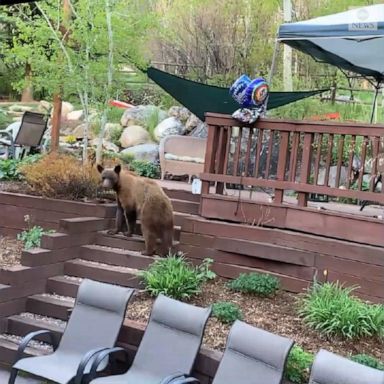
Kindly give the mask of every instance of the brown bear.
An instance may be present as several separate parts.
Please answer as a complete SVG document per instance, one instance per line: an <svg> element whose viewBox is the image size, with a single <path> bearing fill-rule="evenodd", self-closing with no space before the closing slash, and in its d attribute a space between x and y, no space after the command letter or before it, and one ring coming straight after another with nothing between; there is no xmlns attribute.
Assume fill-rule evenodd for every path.
<svg viewBox="0 0 384 384"><path fill-rule="evenodd" d="M173 209L171 201L158 184L154 181L137 175L127 170L122 170L121 165L117 165L112 169L105 169L99 164L97 168L101 175L103 188L113 189L116 193L117 203L116 224L116 228L108 233L115 234L122 231L128 226L127 231L123 233L128 237L133 234L137 217L140 217L142 233L145 241L145 251L142 252L143 255L153 255L155 252L157 239L161 239L161 255L166 255L172 246L173 238Z"/></svg>

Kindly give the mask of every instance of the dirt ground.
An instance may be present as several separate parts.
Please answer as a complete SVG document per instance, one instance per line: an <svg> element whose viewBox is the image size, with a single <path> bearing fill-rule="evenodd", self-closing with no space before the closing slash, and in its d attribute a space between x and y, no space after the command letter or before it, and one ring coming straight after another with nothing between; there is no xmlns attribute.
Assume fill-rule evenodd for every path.
<svg viewBox="0 0 384 384"><path fill-rule="evenodd" d="M21 254L23 247L23 243L17 240L7 237L0 237L0 270L20 263Z"/></svg>
<svg viewBox="0 0 384 384"><path fill-rule="evenodd" d="M238 293L229 290L223 280L219 279L214 282L205 284L201 294L190 302L202 306L207 306L219 301L229 301L239 305L243 314L243 320L248 323L277 334L291 338L306 351L316 353L321 347L343 355L367 353L384 361L384 342L375 338L349 341L336 338L327 338L312 330L304 324L297 314L298 300L299 296L285 292L279 292L274 298L260 298L255 296ZM208 323L203 342L207 347L220 350L224 349L230 325L224 325L214 318L211 318ZM127 315L130 319L142 322L147 320L154 300L145 293L141 293L129 304Z"/></svg>

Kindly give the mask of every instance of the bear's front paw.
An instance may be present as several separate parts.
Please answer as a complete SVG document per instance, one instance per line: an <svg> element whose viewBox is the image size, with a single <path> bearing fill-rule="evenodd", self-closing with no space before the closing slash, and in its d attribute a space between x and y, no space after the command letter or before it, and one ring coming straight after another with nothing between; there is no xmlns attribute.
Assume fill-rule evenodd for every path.
<svg viewBox="0 0 384 384"><path fill-rule="evenodd" d="M111 230L109 230L108 229L107 234L111 235L115 235L120 231L118 231L115 229Z"/></svg>

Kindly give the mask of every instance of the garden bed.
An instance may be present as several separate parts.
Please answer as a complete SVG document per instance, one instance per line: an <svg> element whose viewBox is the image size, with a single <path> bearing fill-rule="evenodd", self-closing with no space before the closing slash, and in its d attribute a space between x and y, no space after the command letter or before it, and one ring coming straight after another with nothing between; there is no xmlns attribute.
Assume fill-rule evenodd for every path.
<svg viewBox="0 0 384 384"><path fill-rule="evenodd" d="M234 292L227 288L224 280L218 278L213 282L208 282L203 286L201 294L189 302L204 307L219 301L228 301L237 304L243 313L243 320L248 323L274 333L293 339L297 345L301 346L305 351L315 353L321 348L346 356L353 354L368 354L384 361L384 342L376 338L356 340L344 340L340 338L328 338L307 327L297 313L297 303L298 295L280 291L273 298L262 298L252 295ZM224 350L230 325L225 325L211 316L206 329L203 344L211 349ZM147 322L154 299L147 294L142 292L132 301L128 307L127 317L136 321Z"/></svg>
<svg viewBox="0 0 384 384"><path fill-rule="evenodd" d="M23 243L21 241L8 237L4 237L0 236L0 269L2 269L16 265L20 264L20 260L23 247Z"/></svg>

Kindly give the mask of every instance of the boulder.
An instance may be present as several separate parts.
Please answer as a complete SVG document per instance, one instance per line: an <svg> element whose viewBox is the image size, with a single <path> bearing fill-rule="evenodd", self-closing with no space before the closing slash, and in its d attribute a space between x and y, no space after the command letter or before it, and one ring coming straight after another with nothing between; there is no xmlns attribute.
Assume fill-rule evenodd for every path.
<svg viewBox="0 0 384 384"><path fill-rule="evenodd" d="M191 114L185 124L186 133L191 131L198 126L203 123L198 117L193 114Z"/></svg>
<svg viewBox="0 0 384 384"><path fill-rule="evenodd" d="M62 101L62 109L61 113L62 115L62 119L67 119L67 117L69 113L74 111L74 107L71 103Z"/></svg>
<svg viewBox="0 0 384 384"><path fill-rule="evenodd" d="M47 101L43 100L42 99L39 103L37 110L38 112L43 113L49 113L53 107L51 103Z"/></svg>
<svg viewBox="0 0 384 384"><path fill-rule="evenodd" d="M8 109L9 112L23 112L30 111L34 108L32 106L28 106L16 104L9 106Z"/></svg>
<svg viewBox="0 0 384 384"><path fill-rule="evenodd" d="M154 114L158 115L156 117L157 122L160 122L166 118L167 118L167 113L159 108L155 106L151 105L141 105L126 109L121 119L121 125L124 127L132 125L139 125L147 127L148 122Z"/></svg>
<svg viewBox="0 0 384 384"><path fill-rule="evenodd" d="M194 128L190 134L190 136L195 137L203 138L207 138L208 134L208 128L206 124L202 122L195 128Z"/></svg>
<svg viewBox="0 0 384 384"><path fill-rule="evenodd" d="M74 128L69 134L74 136L77 138L84 138L84 131L85 123L83 123ZM93 139L95 136L91 129L91 126L89 126L88 129L88 137L89 139Z"/></svg>
<svg viewBox="0 0 384 384"><path fill-rule="evenodd" d="M131 125L133 126L129 126L124 129L120 138L120 143L123 148L126 148L146 143L150 141L150 136L148 132L142 127L137 125Z"/></svg>
<svg viewBox="0 0 384 384"><path fill-rule="evenodd" d="M154 135L156 139L156 140L160 141L163 138L170 135L181 135L185 132L185 128L181 122L181 121L174 117L170 117L159 123L156 127L154 131Z"/></svg>
<svg viewBox="0 0 384 384"><path fill-rule="evenodd" d="M143 144L135 146L125 149L120 153L122 154L131 155L137 160L146 161L150 162L155 163L158 161L159 155L159 145L152 143L146 143L148 144Z"/></svg>
<svg viewBox="0 0 384 384"><path fill-rule="evenodd" d="M106 150L111 152L118 153L119 151L119 147L111 142L104 139L103 138L102 146L103 150ZM91 146L97 147L98 145L99 139L97 138L95 139L93 139L90 143Z"/></svg>
<svg viewBox="0 0 384 384"><path fill-rule="evenodd" d="M80 120L83 118L84 114L83 110L74 110L76 111L69 112L67 115L67 120L73 121Z"/></svg>
<svg viewBox="0 0 384 384"><path fill-rule="evenodd" d="M187 108L178 106L173 106L169 109L168 114L170 117L174 117L184 123L186 123L189 118L191 115L191 113Z"/></svg>

